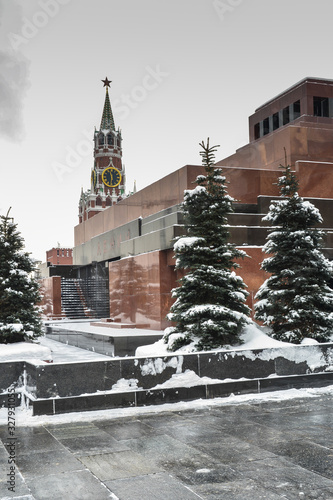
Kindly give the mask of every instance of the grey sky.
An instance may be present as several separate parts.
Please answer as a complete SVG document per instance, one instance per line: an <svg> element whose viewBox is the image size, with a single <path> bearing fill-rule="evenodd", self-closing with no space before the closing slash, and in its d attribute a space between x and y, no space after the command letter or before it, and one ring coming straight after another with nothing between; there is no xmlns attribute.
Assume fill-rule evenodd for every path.
<svg viewBox="0 0 333 500"><path fill-rule="evenodd" d="M333 78L331 67L331 23L333 8L332 0L37 0L0 0L0 164L1 172L0 195L0 214L6 213L9 206L26 241L26 248L37 258L45 260L45 251L60 242L62 246L73 246L73 228L78 222L78 203L81 187L88 189L93 161L91 137L94 126L99 127L105 94L101 80L107 76L112 81L110 94L116 125L122 129L124 162L127 170L127 189L131 190L136 179L138 190L188 163L200 164L198 143L209 136L212 143L221 144L217 159L227 156L248 141L248 116L264 102L306 76Z"/></svg>

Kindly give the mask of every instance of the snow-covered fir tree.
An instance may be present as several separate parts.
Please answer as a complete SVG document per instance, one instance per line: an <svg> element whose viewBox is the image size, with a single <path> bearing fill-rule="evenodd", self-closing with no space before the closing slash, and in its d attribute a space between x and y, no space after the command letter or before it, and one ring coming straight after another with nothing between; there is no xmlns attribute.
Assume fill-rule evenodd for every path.
<svg viewBox="0 0 333 500"><path fill-rule="evenodd" d="M38 282L30 275L34 269L34 265L28 253L24 252L24 246L23 239L17 229L17 226L9 216L9 210L7 216L0 216L0 343L12 343L37 338L42 334L41 321L39 314L39 309L37 305L40 300L39 287Z"/></svg>
<svg viewBox="0 0 333 500"><path fill-rule="evenodd" d="M273 226L270 231L263 251L270 255L262 263L262 268L271 275L260 288L256 296L255 317L271 327L272 331L271 335L274 339L295 343L301 343L304 338L311 338L321 342L328 341L333 331L333 290L329 287L332 277L332 263L323 256L321 244L323 236L323 232L315 227L322 222L321 214L315 206L298 195L298 181L290 166L285 166L283 174L278 181L281 196L285 198L273 201L267 214L263 220L269 221Z"/></svg>
<svg viewBox="0 0 333 500"><path fill-rule="evenodd" d="M227 215L233 212L232 204L233 200L227 193L226 180L221 169L214 167L216 146L210 147L208 138L207 145L201 143L201 156L206 175L199 175L196 180L197 186L192 190L185 190L183 205L185 235L176 240L174 247L176 262L176 269L186 273L179 281L181 286L173 290L173 295L176 299L167 318L176 323L175 327L166 328L164 339L170 350L175 350L185 345L192 344L196 350L206 350L239 343L239 334L242 326L247 320L250 310L245 303L248 293L242 278L236 275L234 270L239 266L234 259L246 256L245 252L239 250L232 244L228 242L229 238Z"/></svg>

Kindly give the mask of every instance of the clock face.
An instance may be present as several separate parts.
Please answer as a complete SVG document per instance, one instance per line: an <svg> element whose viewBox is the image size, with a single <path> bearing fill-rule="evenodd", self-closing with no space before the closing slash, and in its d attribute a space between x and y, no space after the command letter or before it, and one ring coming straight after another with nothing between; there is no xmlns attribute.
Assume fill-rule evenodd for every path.
<svg viewBox="0 0 333 500"><path fill-rule="evenodd" d="M97 179L97 175L95 170L92 170L91 176L91 180L94 190L96 187Z"/></svg>
<svg viewBox="0 0 333 500"><path fill-rule="evenodd" d="M121 173L116 168L112 167L108 167L102 171L102 180L105 185L109 187L116 187L120 184L121 180Z"/></svg>

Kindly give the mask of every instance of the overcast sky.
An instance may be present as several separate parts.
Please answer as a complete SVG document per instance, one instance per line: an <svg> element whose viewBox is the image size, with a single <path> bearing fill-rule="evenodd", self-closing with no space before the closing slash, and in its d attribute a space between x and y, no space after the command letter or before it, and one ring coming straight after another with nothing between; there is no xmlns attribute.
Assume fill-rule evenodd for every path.
<svg viewBox="0 0 333 500"><path fill-rule="evenodd" d="M248 142L248 116L265 101L307 76L333 79L332 58L332 0L0 0L0 214L5 214L9 207L33 257L45 261L45 251L59 244L65 247L73 246L73 228L78 222L78 204L81 188L90 188L90 172L93 165L92 132L95 126L99 127L105 94L101 80L107 76L112 81L110 95L116 126L123 130L123 158L127 173L127 191L132 190L135 179L139 190L186 164L200 164L199 142L209 136L212 142L221 145L216 160L226 157Z"/></svg>

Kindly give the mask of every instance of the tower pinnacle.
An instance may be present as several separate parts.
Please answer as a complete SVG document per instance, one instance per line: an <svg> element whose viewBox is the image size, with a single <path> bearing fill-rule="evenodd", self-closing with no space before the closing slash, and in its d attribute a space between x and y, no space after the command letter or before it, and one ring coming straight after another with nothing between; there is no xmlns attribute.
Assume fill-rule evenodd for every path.
<svg viewBox="0 0 333 500"><path fill-rule="evenodd" d="M106 93L105 100L102 117L101 121L100 130L111 130L115 131L115 125L112 111L108 92L108 87L110 87L111 80L110 82L106 76L105 80L101 80L106 88Z"/></svg>
<svg viewBox="0 0 333 500"><path fill-rule="evenodd" d="M104 87L107 86L105 87L110 87L110 83L112 83L112 81L108 80L107 76L105 79L106 80L100 80L104 83Z"/></svg>

